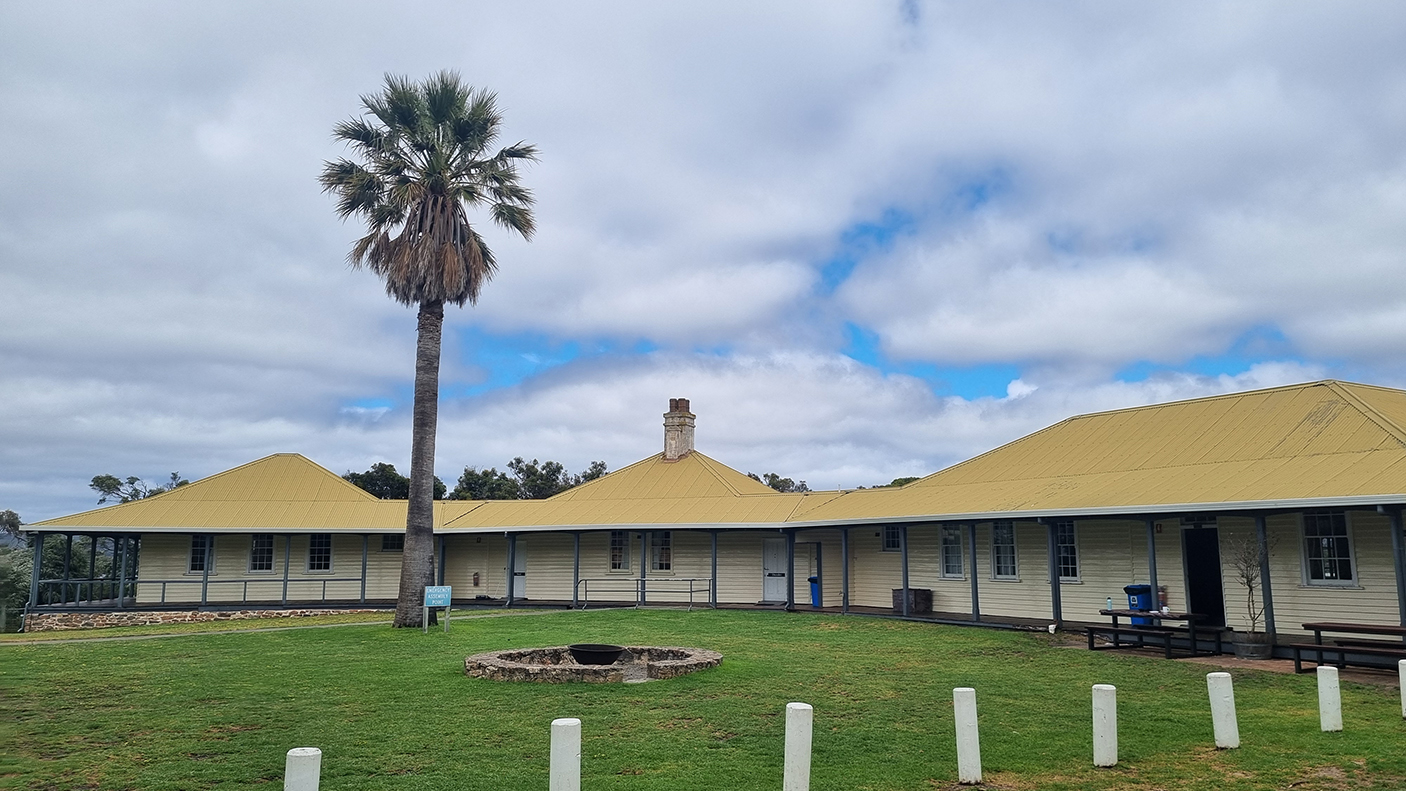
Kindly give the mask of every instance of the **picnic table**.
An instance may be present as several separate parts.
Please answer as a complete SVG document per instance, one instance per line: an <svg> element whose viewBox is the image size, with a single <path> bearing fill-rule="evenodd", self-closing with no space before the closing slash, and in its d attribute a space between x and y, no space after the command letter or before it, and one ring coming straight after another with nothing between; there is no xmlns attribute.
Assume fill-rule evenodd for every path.
<svg viewBox="0 0 1406 791"><path fill-rule="evenodd" d="M1143 647L1146 636L1160 637L1167 658L1171 658L1173 653L1172 636L1185 632L1188 640L1190 656L1196 656L1202 652L1198 645L1197 621L1206 618L1203 614L1180 612L1147 611L1128 609L1105 609L1098 612L1111 617L1111 626L1087 626L1088 646L1090 650L1101 650L1094 645L1095 634L1109 635L1112 649L1127 647ZM1222 654L1221 634L1217 629L1214 634L1214 649L1208 648L1205 653L1216 655ZM1150 624L1131 624L1120 627L1119 618L1134 618L1147 619ZM1123 636L1137 637L1136 642L1125 646L1122 641ZM1165 626L1163 621L1184 622L1186 627Z"/></svg>
<svg viewBox="0 0 1406 791"><path fill-rule="evenodd" d="M1302 624L1302 629L1314 632L1314 643L1290 643L1296 672L1305 672L1302 666L1306 652L1314 654L1316 665L1333 664L1340 668L1345 668L1347 664L1375 667L1382 665L1359 659L1365 657L1380 657L1389 661L1406 659L1406 626L1395 625L1336 622L1311 622ZM1323 632L1350 635L1398 637L1404 642L1398 642L1375 639L1346 638L1334 639L1331 646L1323 642ZM1336 656L1336 662L1325 662L1325 655ZM1355 655L1351 660L1349 654Z"/></svg>

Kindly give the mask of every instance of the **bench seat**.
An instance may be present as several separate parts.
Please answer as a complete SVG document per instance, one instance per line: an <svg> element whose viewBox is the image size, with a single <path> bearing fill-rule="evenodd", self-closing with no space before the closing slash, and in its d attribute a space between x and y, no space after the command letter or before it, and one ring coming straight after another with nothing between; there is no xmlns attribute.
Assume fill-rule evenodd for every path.
<svg viewBox="0 0 1406 791"><path fill-rule="evenodd" d="M1287 645L1293 652L1294 665L1296 673L1306 672L1302 665L1306 661L1315 661L1315 667L1330 664L1342 669L1349 664L1380 669L1390 667L1390 665L1365 662L1349 658L1350 655L1357 657L1380 657L1397 660L1406 659L1406 645L1390 647L1379 641L1342 641L1342 645L1330 645L1314 643L1295 643ZM1313 654L1318 658L1305 660L1304 653ZM1336 656L1336 661L1330 661L1330 656ZM1369 642L1376 645L1363 645Z"/></svg>

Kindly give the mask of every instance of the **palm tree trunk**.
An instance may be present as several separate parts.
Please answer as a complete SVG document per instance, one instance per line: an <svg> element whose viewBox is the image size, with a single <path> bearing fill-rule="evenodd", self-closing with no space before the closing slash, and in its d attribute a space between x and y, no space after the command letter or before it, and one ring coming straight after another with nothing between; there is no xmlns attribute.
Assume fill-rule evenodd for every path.
<svg viewBox="0 0 1406 791"><path fill-rule="evenodd" d="M398 627L420 627L422 623L422 605L425 586L434 582L433 487L443 309L442 301L421 303L419 312L413 414L410 483L406 529L397 606L393 626Z"/></svg>

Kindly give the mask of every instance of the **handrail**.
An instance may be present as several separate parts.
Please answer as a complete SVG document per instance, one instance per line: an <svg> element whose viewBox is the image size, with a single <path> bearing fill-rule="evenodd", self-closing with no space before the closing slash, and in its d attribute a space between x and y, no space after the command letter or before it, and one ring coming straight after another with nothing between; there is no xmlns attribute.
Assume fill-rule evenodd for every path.
<svg viewBox="0 0 1406 791"><path fill-rule="evenodd" d="M159 603L166 604L167 585L220 585L239 584L243 586L240 602L248 602L248 584L277 584L281 586L285 581L282 575L268 577L225 579L206 578L150 579L128 579L127 584L132 590L135 599L137 586L160 584L161 588ZM321 584L320 601L327 602L327 583L361 582L362 577L327 577L323 576L303 577L290 577L286 581L289 584L316 582ZM89 580L67 579L58 578L39 581L41 593L47 586L104 581L100 579ZM34 606L66 606L70 604L64 591L62 602L48 602ZM76 605L80 602L75 599L71 604Z"/></svg>
<svg viewBox="0 0 1406 791"><path fill-rule="evenodd" d="M635 598L635 607L639 607L642 601L647 601L651 586L656 592L669 593L685 593L689 594L688 611L694 606L694 593L712 593L715 579L695 577L605 577L603 578L582 578L577 581L577 597L580 609L587 609L589 605L590 583L596 582L599 591L600 583L614 583L614 589L605 592L627 593ZM669 586L669 583L688 583L686 588L680 585ZM700 588L694 583L706 583Z"/></svg>

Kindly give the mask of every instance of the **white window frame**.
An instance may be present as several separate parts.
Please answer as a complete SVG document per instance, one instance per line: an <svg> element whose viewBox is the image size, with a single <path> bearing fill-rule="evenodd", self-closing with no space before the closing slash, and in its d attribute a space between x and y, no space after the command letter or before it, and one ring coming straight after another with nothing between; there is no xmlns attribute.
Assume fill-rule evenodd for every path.
<svg viewBox="0 0 1406 791"><path fill-rule="evenodd" d="M881 530L880 534L881 542L881 551L886 552L901 552L902 548L902 525L884 525ZM893 539L892 546L890 546L890 536Z"/></svg>
<svg viewBox="0 0 1406 791"><path fill-rule="evenodd" d="M609 572L615 574L629 574L631 570L631 531L609 531L607 538L608 542L607 551L607 563ZM616 547L617 536L623 540L622 551L622 559L620 567L615 567L613 554Z"/></svg>
<svg viewBox="0 0 1406 791"><path fill-rule="evenodd" d="M1301 568L1302 584L1307 587L1324 588L1357 589L1361 588L1358 568L1355 557L1356 551L1352 512L1345 509L1315 509L1299 513L1299 524ZM1313 579L1310 574L1310 565L1308 549L1307 517L1325 512L1330 515L1335 512L1343 514L1345 534L1348 546L1347 557L1352 578L1347 580L1339 579Z"/></svg>
<svg viewBox="0 0 1406 791"><path fill-rule="evenodd" d="M1056 532L1056 567L1060 574L1060 582L1075 583L1081 582L1082 563L1078 537L1078 529L1076 520L1070 519L1062 519L1054 521L1054 528ZM1059 550L1060 546L1072 546L1074 554L1074 564L1076 573L1073 577L1064 574L1064 565L1059 556ZM1071 544L1059 544L1061 526L1066 524L1069 526L1069 532L1073 539Z"/></svg>
<svg viewBox="0 0 1406 791"><path fill-rule="evenodd" d="M1019 581L1019 565L1018 532L1015 520L999 520L991 522L991 579L997 581ZM998 525L1008 526L1010 533L1010 542L1012 573L1008 575L1001 574L999 570L996 538Z"/></svg>
<svg viewBox="0 0 1406 791"><path fill-rule="evenodd" d="M216 565L216 551L215 536L208 534L190 534L190 545L187 557L187 565L186 574L201 576L205 575L214 576ZM202 549L208 547L205 542L209 541L208 548L202 559L202 570L193 568L195 556L195 543L198 538L201 542ZM208 564L208 571L203 567Z"/></svg>
<svg viewBox="0 0 1406 791"><path fill-rule="evenodd" d="M249 574L273 574L276 561L276 544L275 537L271 534L255 534L250 536L249 553L247 568ZM253 564L255 555L255 544L262 539L268 539L268 569L256 569Z"/></svg>
<svg viewBox="0 0 1406 791"><path fill-rule="evenodd" d="M381 542L380 551L388 553L403 553L404 549L404 545L405 533L394 533L392 534L381 534L380 539ZM386 543L387 538L400 538L400 546L393 548L387 548Z"/></svg>
<svg viewBox="0 0 1406 791"><path fill-rule="evenodd" d="M332 533L322 533L318 534L310 534L305 559L305 572L311 574L331 574L333 570L335 557L335 544ZM327 553L327 569L316 569L312 568L313 549L312 544L314 538L325 536L328 542Z"/></svg>
<svg viewBox="0 0 1406 791"><path fill-rule="evenodd" d="M672 536L672 531L654 531L649 534L649 558L651 574L673 574L673 562L674 558ZM661 551L667 549L669 558L667 567L661 565L660 557Z"/></svg>
<svg viewBox="0 0 1406 791"><path fill-rule="evenodd" d="M939 565L942 579L966 579L965 559L963 554L964 544L961 526L942 525L939 531ZM955 545L956 549L957 573L949 572L947 561L947 554L952 545L947 540L954 535L956 539Z"/></svg>

